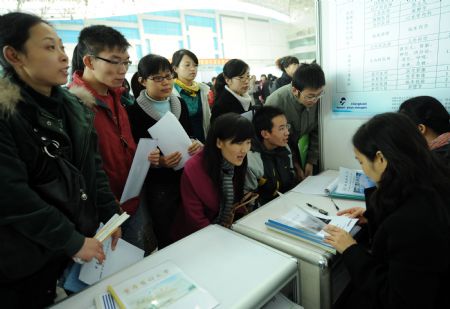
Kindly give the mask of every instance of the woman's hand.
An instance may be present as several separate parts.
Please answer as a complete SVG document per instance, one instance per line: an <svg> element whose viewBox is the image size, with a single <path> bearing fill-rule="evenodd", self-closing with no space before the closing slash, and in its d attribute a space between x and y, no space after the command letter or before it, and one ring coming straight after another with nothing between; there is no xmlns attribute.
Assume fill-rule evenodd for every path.
<svg viewBox="0 0 450 309"><path fill-rule="evenodd" d="M336 226L332 225L327 225L324 229L324 231L330 234L325 236L324 241L334 247L339 253L343 253L346 249L352 245L357 243L349 233L342 229Z"/></svg>
<svg viewBox="0 0 450 309"><path fill-rule="evenodd" d="M192 144L189 146L188 151L189 155L191 155L191 156L198 152L203 148L203 144L199 141L197 140L192 140Z"/></svg>
<svg viewBox="0 0 450 309"><path fill-rule="evenodd" d="M95 258L100 262L98 263L103 263L104 258L105 260L105 255L103 249L102 243L95 239L86 237L84 241L84 243L82 247L74 256L75 257L88 262Z"/></svg>
<svg viewBox="0 0 450 309"><path fill-rule="evenodd" d="M150 152L148 156L148 161L149 161L151 165L156 166L160 165L159 164L160 155L160 151L157 147L156 149Z"/></svg>
<svg viewBox="0 0 450 309"><path fill-rule="evenodd" d="M338 216L343 215L353 218L359 219L358 224L365 224L369 221L367 221L363 214L367 210L361 207L354 207L352 208L347 209L337 212L337 214Z"/></svg>
<svg viewBox="0 0 450 309"><path fill-rule="evenodd" d="M181 160L182 156L180 152L175 152L165 156L160 156L159 159L159 165L162 167L169 168L173 168L177 166Z"/></svg>

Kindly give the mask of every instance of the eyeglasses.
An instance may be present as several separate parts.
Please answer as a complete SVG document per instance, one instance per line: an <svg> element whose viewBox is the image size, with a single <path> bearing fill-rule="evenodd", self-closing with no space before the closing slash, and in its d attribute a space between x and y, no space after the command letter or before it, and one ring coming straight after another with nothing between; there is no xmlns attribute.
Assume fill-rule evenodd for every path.
<svg viewBox="0 0 450 309"><path fill-rule="evenodd" d="M168 81L173 79L174 78L174 74L170 73L172 74L169 74L165 76L155 75L157 76L149 76L148 79L155 81L153 82L158 82L158 83L163 81L164 80L168 80Z"/></svg>
<svg viewBox="0 0 450 309"><path fill-rule="evenodd" d="M239 81L243 81L248 80L252 77L249 75L244 75L242 76L232 77L239 80Z"/></svg>
<svg viewBox="0 0 450 309"><path fill-rule="evenodd" d="M322 98L324 94L324 91L322 91L319 95L315 96L313 95L303 96L303 98L307 101L316 101ZM299 98L302 94L302 93L300 90L299 94Z"/></svg>
<svg viewBox="0 0 450 309"><path fill-rule="evenodd" d="M93 55L90 55L93 57L100 60L104 61L113 65L119 66L124 65L127 69L132 63L133 62L128 60L124 61L118 61L112 60L97 56Z"/></svg>
<svg viewBox="0 0 450 309"><path fill-rule="evenodd" d="M292 126L288 123L289 124L279 126L278 129L280 131L285 131L290 129L291 127Z"/></svg>

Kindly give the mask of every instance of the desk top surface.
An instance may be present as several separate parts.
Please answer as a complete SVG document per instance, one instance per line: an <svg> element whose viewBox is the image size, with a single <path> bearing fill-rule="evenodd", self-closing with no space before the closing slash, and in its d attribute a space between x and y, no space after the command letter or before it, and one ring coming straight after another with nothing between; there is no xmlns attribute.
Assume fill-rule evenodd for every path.
<svg viewBox="0 0 450 309"><path fill-rule="evenodd" d="M327 211L331 215L336 215L337 211L329 197L324 196L305 194L291 191L257 209L248 215L237 221L233 224L232 229L238 232L262 242L289 254L296 257L304 259L312 263L327 263L327 261L333 255L313 245L307 243L297 238L284 235L275 231L268 229L265 224L267 220L279 217L293 209L299 205L303 205L309 203ZM361 207L365 207L365 201L335 199L334 200L341 210L357 206Z"/></svg>
<svg viewBox="0 0 450 309"><path fill-rule="evenodd" d="M211 225L151 255L134 265L127 268L54 306L53 308L89 308L94 306L93 301L96 296L106 291L107 285L119 282L136 275L165 261L170 260L180 268L185 274L219 301L219 308L255 308L264 304L290 280L297 274L297 263L295 259L286 254L227 229L216 225Z"/></svg>

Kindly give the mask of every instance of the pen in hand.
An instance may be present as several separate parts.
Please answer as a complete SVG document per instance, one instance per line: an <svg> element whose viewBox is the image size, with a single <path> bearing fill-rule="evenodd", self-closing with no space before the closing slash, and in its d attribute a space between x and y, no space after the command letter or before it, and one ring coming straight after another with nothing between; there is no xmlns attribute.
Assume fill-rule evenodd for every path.
<svg viewBox="0 0 450 309"><path fill-rule="evenodd" d="M307 206L315 210L324 215L328 215L328 212L313 205L309 203L306 203Z"/></svg>

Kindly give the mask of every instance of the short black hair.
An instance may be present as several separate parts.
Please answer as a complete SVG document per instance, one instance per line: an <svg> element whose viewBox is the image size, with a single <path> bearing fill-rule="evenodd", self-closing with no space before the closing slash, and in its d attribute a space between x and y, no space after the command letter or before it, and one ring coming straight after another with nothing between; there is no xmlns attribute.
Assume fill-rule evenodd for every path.
<svg viewBox="0 0 450 309"><path fill-rule="evenodd" d="M16 51L25 52L25 44L30 36L30 29L34 26L40 23L44 23L49 25L50 24L36 15L19 12L12 12L0 16L0 47L2 51L5 46L12 46ZM6 74L11 74L14 70L10 63L4 58L3 51L0 54L0 63Z"/></svg>
<svg viewBox="0 0 450 309"><path fill-rule="evenodd" d="M399 112L404 114L408 116L416 125L422 124L433 130L438 135L442 134L446 132L450 132L450 116L448 112L442 104L436 99L430 96L417 96L409 99L402 103L399 108Z"/></svg>
<svg viewBox="0 0 450 309"><path fill-rule="evenodd" d="M276 117L281 115L285 115L283 111L280 109L276 107L270 106L263 106L262 108L258 109L255 113L253 117L253 125L255 129L256 135L259 140L262 140L261 131L265 130L271 132L273 125L272 119Z"/></svg>
<svg viewBox="0 0 450 309"><path fill-rule="evenodd" d="M306 88L319 89L325 85L325 76L323 71L321 67L316 62L310 63L312 64L303 63L298 67L294 74L292 81L292 86L298 90L302 91Z"/></svg>
<svg viewBox="0 0 450 309"><path fill-rule="evenodd" d="M76 69L84 68L83 57L87 55L97 55L103 51L108 50L118 49L122 51L126 51L130 47L130 43L126 39L121 32L111 27L103 25L93 25L88 27L83 28L78 37L78 43L74 51L72 62L72 67Z"/></svg>

